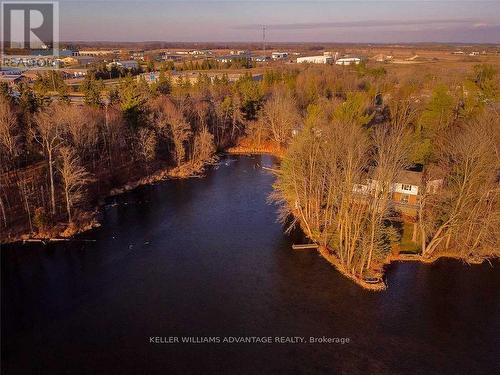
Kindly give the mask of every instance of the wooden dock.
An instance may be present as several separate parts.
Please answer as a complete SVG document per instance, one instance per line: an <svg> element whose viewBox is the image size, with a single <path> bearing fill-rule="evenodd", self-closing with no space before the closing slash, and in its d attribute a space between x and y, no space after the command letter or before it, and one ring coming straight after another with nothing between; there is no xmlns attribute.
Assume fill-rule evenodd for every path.
<svg viewBox="0 0 500 375"><path fill-rule="evenodd" d="M309 244L294 244L292 245L292 249L297 250L305 250L314 249L318 249L319 246L316 244L313 243Z"/></svg>
<svg viewBox="0 0 500 375"><path fill-rule="evenodd" d="M278 169L270 168L271 167L262 166L261 168L264 170L269 171L275 173L279 172L278 171Z"/></svg>
<svg viewBox="0 0 500 375"><path fill-rule="evenodd" d="M22 240L23 244L26 243L41 243L45 245L50 242L96 242L96 240L94 239L84 239L64 238L56 238L42 239L28 238L30 239L26 239Z"/></svg>

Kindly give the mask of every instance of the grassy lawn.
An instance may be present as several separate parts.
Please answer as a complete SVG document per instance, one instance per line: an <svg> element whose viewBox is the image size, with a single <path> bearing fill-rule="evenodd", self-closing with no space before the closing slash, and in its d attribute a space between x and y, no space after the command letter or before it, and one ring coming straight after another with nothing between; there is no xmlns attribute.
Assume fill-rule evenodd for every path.
<svg viewBox="0 0 500 375"><path fill-rule="evenodd" d="M404 223L402 236L400 244L400 252L420 253L421 249L418 243L416 243L412 242L413 227L413 223Z"/></svg>

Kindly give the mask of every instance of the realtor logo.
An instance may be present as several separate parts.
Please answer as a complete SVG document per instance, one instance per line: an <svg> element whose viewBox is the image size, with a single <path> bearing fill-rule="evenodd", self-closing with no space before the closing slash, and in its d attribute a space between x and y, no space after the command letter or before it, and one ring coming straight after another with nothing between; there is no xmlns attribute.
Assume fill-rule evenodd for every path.
<svg viewBox="0 0 500 375"><path fill-rule="evenodd" d="M59 37L59 21L58 2L54 1L45 1L41 2L33 1L1 1L1 26L2 56L23 55L46 55L57 56L59 51L58 49Z"/></svg>

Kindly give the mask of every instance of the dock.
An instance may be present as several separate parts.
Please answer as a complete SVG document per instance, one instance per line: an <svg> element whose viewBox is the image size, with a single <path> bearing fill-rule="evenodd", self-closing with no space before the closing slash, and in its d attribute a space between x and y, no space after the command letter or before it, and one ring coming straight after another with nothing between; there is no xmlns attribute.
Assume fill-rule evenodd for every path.
<svg viewBox="0 0 500 375"><path fill-rule="evenodd" d="M94 239L84 239L64 238L53 238L43 239L30 238L22 240L23 244L26 243L40 243L44 245L45 245L50 242L96 242L96 240Z"/></svg>
<svg viewBox="0 0 500 375"><path fill-rule="evenodd" d="M262 166L261 168L264 170L269 171L275 173L279 172L278 171L278 169L270 168L271 167Z"/></svg>
<svg viewBox="0 0 500 375"><path fill-rule="evenodd" d="M305 250L314 249L318 249L319 246L316 244L313 243L309 244L294 244L292 245L292 249L297 250Z"/></svg>

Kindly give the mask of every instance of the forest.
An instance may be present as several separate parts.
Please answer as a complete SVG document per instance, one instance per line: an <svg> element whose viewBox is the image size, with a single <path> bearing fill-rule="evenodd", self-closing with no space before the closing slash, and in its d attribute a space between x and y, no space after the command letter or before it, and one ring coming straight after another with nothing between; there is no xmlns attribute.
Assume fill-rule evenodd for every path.
<svg viewBox="0 0 500 375"><path fill-rule="evenodd" d="M71 104L68 99L69 89L56 71L40 75L33 85L22 83L14 87L0 86L0 223L3 242L24 237L70 235L79 231L94 219L96 209L105 197L118 188L138 182L146 183L158 178L186 177L201 173L204 167L214 161L218 152L229 151L275 153L281 160L271 200L278 203L280 220L289 228L299 224L308 237L322 246L345 273L355 278L363 278L380 268L403 240L403 223L411 223L411 240L421 257L454 256L471 262L500 255L499 155L500 125L498 101L500 97L500 77L495 66L482 64L455 70L413 68L408 72L367 64L352 67L295 65L267 68L260 82L248 74L236 81L201 76L197 83L173 82L168 69L162 69L159 80L150 86L144 79L130 76L121 78L117 86L105 86L98 72L88 74L80 88L83 105ZM392 200L392 187L402 170L416 170L425 172L413 218L404 217Z"/></svg>

